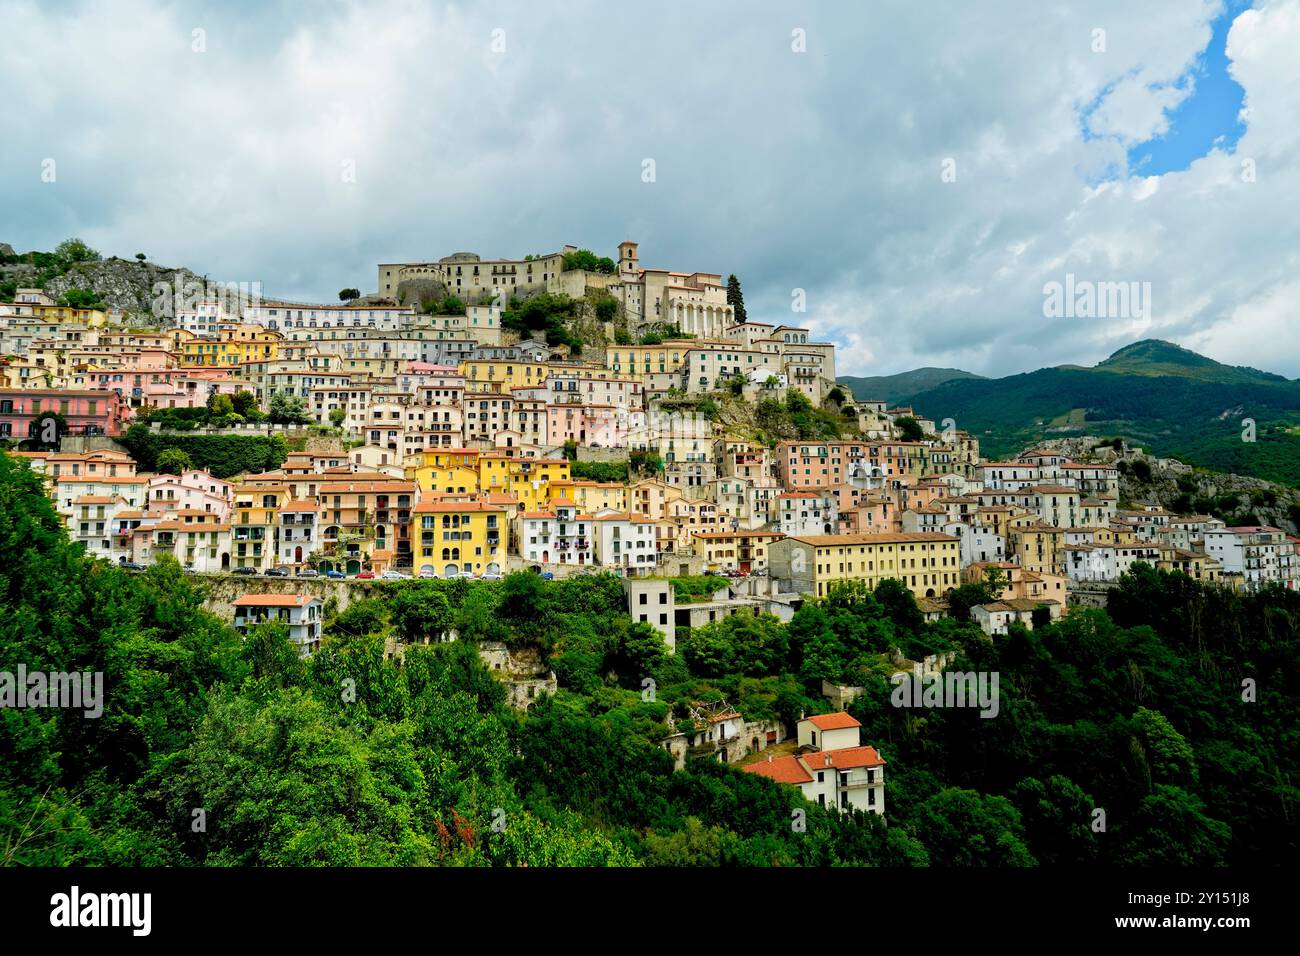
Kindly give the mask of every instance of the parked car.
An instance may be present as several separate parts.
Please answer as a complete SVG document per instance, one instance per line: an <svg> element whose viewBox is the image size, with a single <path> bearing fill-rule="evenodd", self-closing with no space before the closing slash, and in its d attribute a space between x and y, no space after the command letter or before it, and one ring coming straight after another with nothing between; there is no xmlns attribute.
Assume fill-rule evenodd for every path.
<svg viewBox="0 0 1300 956"><path fill-rule="evenodd" d="M417 576L422 579L431 579L436 578L436 572L430 568L422 568Z"/></svg>
<svg viewBox="0 0 1300 956"><path fill-rule="evenodd" d="M308 568L297 572L297 577L302 578L314 578L319 576L319 572L317 570Z"/></svg>
<svg viewBox="0 0 1300 956"><path fill-rule="evenodd" d="M289 569L281 567L273 567L265 570L264 576L283 577L289 577L290 573Z"/></svg>
<svg viewBox="0 0 1300 956"><path fill-rule="evenodd" d="M323 573L325 578L333 580L338 580L345 579L346 575L342 572L335 570L328 570Z"/></svg>
<svg viewBox="0 0 1300 956"><path fill-rule="evenodd" d="M389 569L385 571L380 575L380 579L385 580L405 580L409 579L409 575L404 574L398 571Z"/></svg>
<svg viewBox="0 0 1300 956"><path fill-rule="evenodd" d="M147 569L144 565L134 562L122 562L118 565L121 569L131 571L143 571Z"/></svg>
<svg viewBox="0 0 1300 956"><path fill-rule="evenodd" d="M554 572L547 571L542 573L542 578L545 580L554 580Z"/></svg>
<svg viewBox="0 0 1300 956"><path fill-rule="evenodd" d="M486 572L481 576L480 580L487 581L498 581L502 580L502 575L497 572Z"/></svg>
<svg viewBox="0 0 1300 956"><path fill-rule="evenodd" d="M374 579L376 576L373 571L360 571L353 576L357 579Z"/></svg>
<svg viewBox="0 0 1300 956"><path fill-rule="evenodd" d="M257 575L257 569L250 566L241 566L233 569L231 573L237 575Z"/></svg>

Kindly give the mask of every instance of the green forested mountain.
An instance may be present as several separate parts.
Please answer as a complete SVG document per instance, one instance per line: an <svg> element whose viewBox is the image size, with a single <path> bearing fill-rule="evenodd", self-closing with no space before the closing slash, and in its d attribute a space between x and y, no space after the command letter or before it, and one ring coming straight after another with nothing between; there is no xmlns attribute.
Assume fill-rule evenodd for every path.
<svg viewBox="0 0 1300 956"><path fill-rule="evenodd" d="M1287 383L1287 378L1248 367L1228 366L1172 343L1161 340L1143 340L1121 348L1096 366L1095 370L1118 374L1156 377L1165 376L1180 377L1223 384L1269 383Z"/></svg>
<svg viewBox="0 0 1300 956"><path fill-rule="evenodd" d="M900 583L840 588L800 609L788 625L772 617L736 616L682 633L671 655L658 632L626 615L621 581L607 573L554 582L520 571L500 582L418 581L384 584L327 619L321 651L301 661L279 622L255 626L242 638L202 607L202 585L169 560L136 575L91 559L69 540L37 477L25 464L0 454L0 657L4 670L102 672L104 712L96 719L71 709L0 707L0 865L729 865L1017 866L1037 864L1291 865L1300 846L1300 594L1276 589L1249 594L1214 589L1139 564L1112 593L1109 610L1077 608L1063 621L989 640L969 622L928 623ZM803 801L796 790L707 758L689 759L681 772L660 745L670 714L684 720L688 701L724 701L750 719L792 721L828 708L819 691L824 679L866 688L851 706L866 742L886 757L886 821L854 811L840 814ZM987 720L970 708L908 710L891 705L889 649L916 659L939 650L956 651L955 670L1000 674L998 714ZM561 689L522 714L506 707L504 688L475 651L483 638L536 649L556 671ZM408 646L402 663L385 658L385 637L418 642L453 626L460 641ZM989 600L981 586L966 585L961 600ZM791 827L794 808L804 810L804 828Z"/></svg>
<svg viewBox="0 0 1300 956"><path fill-rule="evenodd" d="M959 369L924 367L892 375L864 377L840 376L836 381L850 388L857 400L879 400L894 403L900 398L935 387L948 381L963 379L980 379L977 375Z"/></svg>
<svg viewBox="0 0 1300 956"><path fill-rule="evenodd" d="M1193 465L1300 486L1300 382L1252 369L1224 365L1166 342L1147 340L1125 347L1095 367L1061 366L998 379L952 380L899 398L930 418L954 418L958 427L977 435L989 456L1007 455L1044 438L1089 434L1105 436L1120 435L1160 456L1176 456ZM1255 421L1255 442L1243 441L1245 418Z"/></svg>

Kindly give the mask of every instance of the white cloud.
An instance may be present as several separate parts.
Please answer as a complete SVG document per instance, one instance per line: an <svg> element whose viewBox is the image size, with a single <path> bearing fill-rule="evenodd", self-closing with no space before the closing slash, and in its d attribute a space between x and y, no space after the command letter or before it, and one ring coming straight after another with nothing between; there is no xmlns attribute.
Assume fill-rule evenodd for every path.
<svg viewBox="0 0 1300 956"><path fill-rule="evenodd" d="M1248 128L1232 155L1214 151L1185 171L1094 186L1099 169L1123 169L1123 142L1157 136L1220 6L1094 2L1084 14L1063 5L955 4L941 25L922 4L794 9L779 3L664 4L630 24L596 2L572 4L561 18L542 5L428 5L404 2L233 9L153 2L59 8L0 0L0 18L17 38L0 61L0 83L11 92L0 159L1 242L43 249L74 233L106 251L189 265L220 279L261 280L271 294L328 299L342 286L373 287L377 262L439 256L462 250L516 256L573 242L609 253L621 238L638 238L646 265L740 274L753 318L803 323L842 344L841 372L878 374L929 363L998 374L1062 362L1091 362L1129 340L1134 323L1043 319L1042 285L1069 272L1098 281L1151 281L1156 308L1149 330L1222 357L1249 340L1250 323L1283 308L1277 296L1295 274L1300 173L1294 166L1300 91L1300 1L1280 0L1239 16L1227 42L1233 75L1247 89ZM1278 331L1260 365L1300 375L1300 337ZM790 314L791 288L808 290L809 313ZM58 183L40 183L41 158L58 158ZM1091 103L1090 121L1106 138L1084 142L1080 120ZM792 28L807 30L807 53L790 52ZM194 27L206 29L208 53L190 52ZM658 182L640 182L644 157L657 160ZM1107 53L1091 52L1094 28L1107 30ZM1242 182L1241 160L1256 160L1257 181ZM492 30L504 29L507 53L491 52ZM943 159L956 160L957 182L941 181ZM339 176L342 161L355 160L355 184Z"/></svg>

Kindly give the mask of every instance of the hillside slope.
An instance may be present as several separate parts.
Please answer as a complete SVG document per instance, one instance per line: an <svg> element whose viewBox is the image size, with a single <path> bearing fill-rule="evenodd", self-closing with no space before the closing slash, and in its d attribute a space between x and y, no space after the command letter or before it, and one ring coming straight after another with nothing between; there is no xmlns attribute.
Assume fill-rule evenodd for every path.
<svg viewBox="0 0 1300 956"><path fill-rule="evenodd" d="M1300 382L1248 368L1227 366L1168 343L1150 340L1125 347L1095 367L1062 366L1004 378L952 380L901 398L931 418L953 417L959 427L977 435L989 456L1004 456L1045 438L1087 434L1121 435L1161 456L1177 456L1194 465L1300 486ZM1244 441L1246 418L1255 422L1255 442Z"/></svg>

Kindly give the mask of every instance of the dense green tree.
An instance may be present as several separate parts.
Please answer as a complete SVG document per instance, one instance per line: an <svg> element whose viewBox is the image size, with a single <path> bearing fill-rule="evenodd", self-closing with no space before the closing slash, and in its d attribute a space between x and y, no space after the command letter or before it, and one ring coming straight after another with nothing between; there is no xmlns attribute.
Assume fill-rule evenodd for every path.
<svg viewBox="0 0 1300 956"><path fill-rule="evenodd" d="M1039 862L1045 864L1072 864L1094 860L1098 854L1097 837L1092 828L1095 803L1085 792L1066 777L1055 775L1043 781L1031 777L1021 781L1011 792L1010 798L1017 808L1025 827L1027 840Z"/></svg>
<svg viewBox="0 0 1300 956"><path fill-rule="evenodd" d="M692 672L707 677L716 677L732 674L765 675L784 671L789 654L789 640L784 626L773 615L767 614L757 616L736 614L698 628L693 628L681 644L680 652Z"/></svg>
<svg viewBox="0 0 1300 956"><path fill-rule="evenodd" d="M611 258L598 256L586 249L580 249L575 251L565 253L562 259L562 267L564 271L573 271L578 270L595 272L605 274L614 274L617 270L617 266Z"/></svg>
<svg viewBox="0 0 1300 956"><path fill-rule="evenodd" d="M345 610L337 614L330 626L333 631L345 636L359 636L376 634L382 631L386 625L389 613L384 602L376 598L352 600Z"/></svg>
<svg viewBox="0 0 1300 956"><path fill-rule="evenodd" d="M77 309L103 309L108 308L102 297L90 289L71 288L60 295L58 300L59 304Z"/></svg>
<svg viewBox="0 0 1300 956"><path fill-rule="evenodd" d="M400 639L409 643L424 643L443 640L453 621L453 611L444 593L439 589L416 586L399 588L390 601L390 616Z"/></svg>
<svg viewBox="0 0 1300 956"><path fill-rule="evenodd" d="M233 412L248 418L259 411L258 404L255 395L250 391L241 389L234 394L231 399Z"/></svg>
<svg viewBox="0 0 1300 956"><path fill-rule="evenodd" d="M733 319L735 323L740 324L747 322L747 314L745 309L743 293L739 279L734 273L728 276L726 296L727 302L733 309Z"/></svg>
<svg viewBox="0 0 1300 956"><path fill-rule="evenodd" d="M66 265L85 262L97 261L101 258L100 253L90 247L78 238L70 238L58 244L55 250L54 254L60 261Z"/></svg>
<svg viewBox="0 0 1300 956"><path fill-rule="evenodd" d="M550 611L547 589L541 576L530 571L519 571L507 574L501 583L500 598L497 608L498 613L507 624L523 633L536 635L545 627Z"/></svg>
<svg viewBox="0 0 1300 956"><path fill-rule="evenodd" d="M1231 836L1231 829L1221 821L1207 815L1203 801L1180 787L1160 784L1140 803L1132 820L1124 824L1119 835L1123 842L1117 855L1119 864L1135 866L1208 866L1222 860Z"/></svg>
<svg viewBox="0 0 1300 956"><path fill-rule="evenodd" d="M901 416L894 419L894 425L898 428L900 437L904 441L914 442L923 440L925 436L924 430L918 420L912 416Z"/></svg>
<svg viewBox="0 0 1300 956"><path fill-rule="evenodd" d="M953 866L1031 866L1037 862L1024 843L1024 831L1019 814L1008 799L997 796L983 796L972 790L947 788L924 802L917 810L918 831L924 833L932 864Z"/></svg>
<svg viewBox="0 0 1300 956"><path fill-rule="evenodd" d="M179 448L166 448L157 457L155 465L158 472L176 475L180 475L194 468L193 463L188 454Z"/></svg>
<svg viewBox="0 0 1300 956"><path fill-rule="evenodd" d="M207 408L213 417L227 416L235 413L235 407L233 399L230 395L214 392L209 397L207 403Z"/></svg>
<svg viewBox="0 0 1300 956"><path fill-rule="evenodd" d="M308 411L305 400L300 396L281 391L272 394L268 406L268 416L270 421L275 424L308 424L313 421Z"/></svg>

